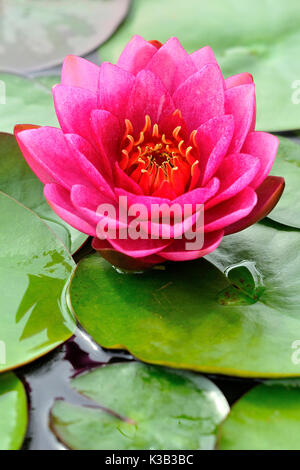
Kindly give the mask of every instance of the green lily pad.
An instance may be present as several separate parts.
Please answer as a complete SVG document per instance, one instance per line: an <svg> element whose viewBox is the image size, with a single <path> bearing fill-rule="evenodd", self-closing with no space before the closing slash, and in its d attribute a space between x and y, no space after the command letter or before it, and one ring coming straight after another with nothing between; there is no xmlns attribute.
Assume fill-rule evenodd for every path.
<svg viewBox="0 0 300 470"><path fill-rule="evenodd" d="M60 400L55 403L51 413L51 426L58 438L70 448L84 450L112 449L125 450L150 449L210 449L214 447L217 427L226 416L229 410L228 402L218 388L208 379L192 373L165 369L134 362L111 365L99 368L72 380L71 385L76 391L92 400L90 407L71 404Z"/></svg>
<svg viewBox="0 0 300 470"><path fill-rule="evenodd" d="M27 416L27 403L26 394L22 382L12 373L8 373L0 376L0 450L18 450L22 444L26 433L28 417Z"/></svg>
<svg viewBox="0 0 300 470"><path fill-rule="evenodd" d="M29 362L45 354L69 338L75 330L75 321L64 307L65 300L63 296L64 287L70 276L74 267L74 262L62 243L40 218L32 212L4 193L0 193L0 209L1 217L0 240L0 335L2 358L0 362L0 371L11 369Z"/></svg>
<svg viewBox="0 0 300 470"><path fill-rule="evenodd" d="M269 215L268 217L277 222L296 228L300 228L300 205L299 192L300 170L300 145L284 137L280 137L279 140L280 144L277 156L271 172L274 175L282 176L285 178L286 186L282 196L278 204Z"/></svg>
<svg viewBox="0 0 300 470"><path fill-rule="evenodd" d="M93 50L113 33L127 13L130 0L74 0L71 5L69 0L18 0L18 2L11 2L11 0L1 0L1 6L0 55L1 69L6 71L25 72L47 68L61 63L67 54L85 55Z"/></svg>
<svg viewBox="0 0 300 470"><path fill-rule="evenodd" d="M256 387L246 394L233 406L229 415L225 421L221 429L219 443L219 449L225 450L300 450L299 433L300 435L300 386L299 381L290 380L285 383L270 381Z"/></svg>
<svg viewBox="0 0 300 470"><path fill-rule="evenodd" d="M68 249L73 253L82 245L87 238L87 235L81 233L60 219L53 211L48 204L43 193L43 185L38 179L27 164L19 148L13 135L0 132L0 190L16 199L26 207L31 209L44 219L47 223L63 241Z"/></svg>
<svg viewBox="0 0 300 470"><path fill-rule="evenodd" d="M13 132L15 124L23 124L46 125L58 127L58 123L55 112L51 90L52 86L60 82L60 77L55 76L49 77L44 77L40 79L31 79L16 75L4 73L0 73L0 131L5 132Z"/></svg>
<svg viewBox="0 0 300 470"><path fill-rule="evenodd" d="M239 2L235 0L190 0L187 5L183 0L135 0L129 15L123 24L111 38L100 49L101 60L116 61L125 44L133 34L139 34L149 40L157 39L163 42L172 36L177 36L189 53L207 44L212 47L226 77L237 73L248 72L252 74L256 83L258 107L257 129L275 131L300 128L299 94L300 63L298 59L300 50L300 8L297 0L271 2L267 0L246 0Z"/></svg>
<svg viewBox="0 0 300 470"><path fill-rule="evenodd" d="M102 347L126 349L143 361L158 364L207 372L249 377L275 377L300 375L300 368L291 361L291 345L300 335L299 305L300 301L300 232L270 221L268 224L257 224L242 232L225 237L219 248L205 259L182 263L173 263L139 274L120 274L96 254L82 260L77 267L70 288L70 300L74 311L80 323Z"/></svg>

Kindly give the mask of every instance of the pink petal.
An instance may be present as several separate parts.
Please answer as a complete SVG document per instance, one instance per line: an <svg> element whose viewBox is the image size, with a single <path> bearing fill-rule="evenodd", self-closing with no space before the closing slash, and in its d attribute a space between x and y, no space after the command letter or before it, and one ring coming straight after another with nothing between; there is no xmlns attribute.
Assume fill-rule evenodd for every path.
<svg viewBox="0 0 300 470"><path fill-rule="evenodd" d="M29 149L27 145L27 140L24 135L22 137L23 131L28 131L41 128L39 126L27 125L16 125L14 129L14 133L18 144L25 159L28 164L32 170L37 176L43 184L50 183L54 183L55 179L52 175L48 168L41 162L32 156L32 153L29 146Z"/></svg>
<svg viewBox="0 0 300 470"><path fill-rule="evenodd" d="M268 176L264 181L256 190L258 201L256 205L252 211L248 216L244 218L239 220L231 225L226 227L225 231L225 235L227 235L235 233L245 229L248 227L261 220L265 217L271 212L278 202L284 190L285 182L282 177L272 176Z"/></svg>
<svg viewBox="0 0 300 470"><path fill-rule="evenodd" d="M80 57L70 55L65 58L63 64L61 78L61 84L74 87L81 87L96 93L98 89L99 73L99 67L93 63Z"/></svg>
<svg viewBox="0 0 300 470"><path fill-rule="evenodd" d="M260 168L260 160L252 155L246 154L232 154L225 157L216 175L217 175L221 182L218 194L207 203L206 209L213 207L222 202L234 196L248 186L254 179Z"/></svg>
<svg viewBox="0 0 300 470"><path fill-rule="evenodd" d="M97 109L97 95L89 90L75 87L60 85L53 86L53 93L55 108L58 120L62 130L65 133L73 133L78 134L91 142L92 135L91 137L90 117L92 110Z"/></svg>
<svg viewBox="0 0 300 470"><path fill-rule="evenodd" d="M135 79L134 75L119 67L108 63L102 63L100 70L100 76L99 99L98 103L100 108L110 112L120 119L121 124L123 124L125 120L129 95L133 87Z"/></svg>
<svg viewBox="0 0 300 470"><path fill-rule="evenodd" d="M194 205L199 204L203 204L215 195L218 190L220 186L220 182L218 178L212 178L209 182L205 187L197 188L182 195L173 200L172 203L177 203L183 206L186 204L190 204Z"/></svg>
<svg viewBox="0 0 300 470"><path fill-rule="evenodd" d="M157 48L155 47L143 38L141 36L135 35L126 46L121 55L117 63L118 66L131 73L136 74L146 67L146 66L152 57L157 51Z"/></svg>
<svg viewBox="0 0 300 470"><path fill-rule="evenodd" d="M203 247L199 250L186 250L185 248L187 240L183 239L179 240L175 240L170 246L159 253L160 256L168 260L175 261L185 261L197 259L206 255L212 252L218 247L222 240L224 233L223 231L219 231L206 234ZM189 243L192 241L188 241Z"/></svg>
<svg viewBox="0 0 300 470"><path fill-rule="evenodd" d="M49 127L43 127L36 129L26 130L17 134L17 138L21 149L28 164L41 180L44 183L56 182L68 189L78 182L88 186L92 184L87 177L82 171L76 161L76 156L71 151L63 133L60 129Z"/></svg>
<svg viewBox="0 0 300 470"><path fill-rule="evenodd" d="M197 131L196 138L196 142L199 148L200 158L199 158L201 174L201 184L205 185L216 172L228 150L234 131L234 123L233 116L229 115L225 115L217 118L213 118L200 126Z"/></svg>
<svg viewBox="0 0 300 470"><path fill-rule="evenodd" d="M213 64L208 64L199 71L187 79L174 93L173 98L176 107L181 110L184 119L187 124L190 131L196 129L202 124L212 118L224 115L224 81L221 73L217 65Z"/></svg>
<svg viewBox="0 0 300 470"><path fill-rule="evenodd" d="M190 56L194 63L197 69L199 70L203 67L208 64L218 64L212 49L208 46L206 46L191 54Z"/></svg>
<svg viewBox="0 0 300 470"><path fill-rule="evenodd" d="M255 84L248 84L235 87L225 91L225 108L226 114L230 114L234 115L235 127L234 135L229 150L230 153L235 153L240 152L248 133L251 129L251 127L255 113Z"/></svg>
<svg viewBox="0 0 300 470"><path fill-rule="evenodd" d="M196 206L196 204L203 204L214 195L217 191L219 187L220 183L217 178L213 178L206 187L201 188L197 188L192 191L186 193L172 200L167 198L133 194L132 192L125 190L121 188L116 188L115 191L117 196L123 196L127 198L128 207L132 204L143 204L147 210L148 213L151 217L151 214L155 215L158 213L154 210L153 205L167 204L168 206L172 206L174 204L178 204L184 209L184 204L191 204L192 206Z"/></svg>
<svg viewBox="0 0 300 470"><path fill-rule="evenodd" d="M127 229L128 223L119 220L119 214L116 202L110 199L104 194L102 194L93 188L89 188L82 185L76 185L72 187L71 194L71 202L77 210L84 218L84 219L89 221L91 225L96 226L104 217L108 225L114 229ZM101 206L105 206L105 212L108 204L115 212L105 216L104 216L100 210Z"/></svg>
<svg viewBox="0 0 300 470"><path fill-rule="evenodd" d="M101 240L95 237L92 242L92 246L100 255L114 266L124 269L137 271L146 269L152 266L152 265L160 263L165 261L163 259L156 255L149 256L142 258L135 259L127 256L114 249L111 245L107 240Z"/></svg>
<svg viewBox="0 0 300 470"><path fill-rule="evenodd" d="M247 73L239 73L241 74L234 75L230 77L228 77L225 81L225 85L226 89L229 89L238 86L246 84L250 84L253 83L253 78L251 74Z"/></svg>
<svg viewBox="0 0 300 470"><path fill-rule="evenodd" d="M167 90L158 77L155 76L152 72L143 70L138 74L128 102L127 117L131 120L137 136L144 126L145 122L145 115L149 115L151 119L152 124L159 124L160 120L172 113L175 109L172 99Z"/></svg>
<svg viewBox="0 0 300 470"><path fill-rule="evenodd" d="M263 132L251 132L247 137L243 146L242 151L246 153L252 154L260 159L260 170L255 179L251 185L255 190L263 182L268 175L273 165L276 155L278 148L279 142L277 137L271 134Z"/></svg>
<svg viewBox="0 0 300 470"><path fill-rule="evenodd" d="M252 211L257 202L257 196L255 192L252 188L247 187L242 191L230 199L229 199L206 211L204 215L205 227L205 232L210 232L222 229L245 217Z"/></svg>
<svg viewBox="0 0 300 470"><path fill-rule="evenodd" d="M110 244L117 250L126 255L135 258L141 258L159 253L160 251L171 243L171 240L159 240L149 239L145 240L141 239L135 240L129 238L125 240L115 239L109 239Z"/></svg>
<svg viewBox="0 0 300 470"><path fill-rule="evenodd" d="M94 136L98 144L102 157L109 163L110 169L110 174L112 174L112 169L115 163L120 157L120 149L121 131L119 121L114 115L107 111L103 110L94 110L91 115L91 124Z"/></svg>
<svg viewBox="0 0 300 470"><path fill-rule="evenodd" d="M94 236L96 235L96 229L82 218L71 202L69 192L62 187L56 184L46 184L44 190L44 194L49 204L56 214L66 222L78 230L89 235Z"/></svg>
<svg viewBox="0 0 300 470"><path fill-rule="evenodd" d="M130 192L138 195L141 194L142 196L143 192L140 186L131 178L120 168L118 163L116 161L115 165L114 174L114 178L115 186L123 189Z"/></svg>
<svg viewBox="0 0 300 470"><path fill-rule="evenodd" d="M154 73L163 83L171 95L177 89L180 84L197 71L197 69L192 60L180 43L176 37L172 37L164 44L152 58L148 64L147 69Z"/></svg>
<svg viewBox="0 0 300 470"><path fill-rule="evenodd" d="M115 195L111 186L103 176L103 169L99 163L101 157L87 141L81 137L75 134L65 134L65 137L69 145L70 149L76 160L80 168L87 177L96 188L110 198L115 199Z"/></svg>

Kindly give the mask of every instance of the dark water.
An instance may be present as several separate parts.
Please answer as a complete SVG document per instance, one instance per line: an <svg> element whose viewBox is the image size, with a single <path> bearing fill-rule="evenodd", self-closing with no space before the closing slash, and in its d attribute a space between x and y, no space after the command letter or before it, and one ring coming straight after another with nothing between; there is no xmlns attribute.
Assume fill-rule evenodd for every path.
<svg viewBox="0 0 300 470"><path fill-rule="evenodd" d="M49 413L56 399L65 399L71 403L81 405L89 405L89 400L75 392L70 386L70 379L79 374L92 368L111 362L130 360L134 358L125 352L107 351L98 346L85 332L78 329L75 335L58 349L33 363L17 370L17 375L24 381L27 391L30 405L29 418L29 425L26 438L23 446L23 450L64 450L64 446L59 442L49 428ZM257 383L253 380L207 375L223 392L230 405L234 402Z"/></svg>

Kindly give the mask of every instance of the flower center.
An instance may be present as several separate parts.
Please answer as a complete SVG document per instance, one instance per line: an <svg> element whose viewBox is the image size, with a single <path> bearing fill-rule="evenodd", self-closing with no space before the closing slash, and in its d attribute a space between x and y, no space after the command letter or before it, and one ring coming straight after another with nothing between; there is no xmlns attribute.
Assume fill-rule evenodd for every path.
<svg viewBox="0 0 300 470"><path fill-rule="evenodd" d="M158 124L152 125L150 117L146 114L145 119L145 124L137 139L133 139L134 131L131 121L127 119L125 121L126 130L122 141L122 154L120 162L120 166L143 190L146 195L159 194L163 191L169 197L179 195L194 188L200 177L199 162L196 158L197 146L195 138L197 131L193 131L187 140L181 137L181 126L176 126L169 136L160 132ZM178 114L181 118L180 110L175 110L174 115Z"/></svg>

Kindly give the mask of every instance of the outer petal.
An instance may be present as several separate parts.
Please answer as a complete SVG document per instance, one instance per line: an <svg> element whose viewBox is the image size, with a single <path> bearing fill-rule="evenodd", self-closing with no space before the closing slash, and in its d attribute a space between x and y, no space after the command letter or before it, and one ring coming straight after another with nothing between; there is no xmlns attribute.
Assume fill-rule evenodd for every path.
<svg viewBox="0 0 300 470"><path fill-rule="evenodd" d="M191 54L190 56L196 67L199 70L203 67L208 64L218 64L212 49L208 46L206 46Z"/></svg>
<svg viewBox="0 0 300 470"><path fill-rule="evenodd" d="M16 125L14 129L14 133L18 144L26 161L32 170L37 176L43 184L50 183L54 183L55 179L49 171L47 167L41 162L35 158L31 151L30 146L28 148L27 139L21 135L23 131L27 131L37 129L39 129L39 126L27 125Z"/></svg>
<svg viewBox="0 0 300 470"><path fill-rule="evenodd" d="M172 99L167 90L158 77L155 76L152 72L143 70L137 75L136 80L129 99L127 111L127 116L131 121L137 134L141 131L145 123L145 115L149 115L153 124L158 123L159 125L160 120L172 113L175 109Z"/></svg>
<svg viewBox="0 0 300 470"><path fill-rule="evenodd" d="M234 135L229 150L230 153L236 153L240 151L245 141L247 135L251 128L255 114L255 88L254 84L248 84L231 88L225 91L225 108L226 114L230 114L234 115L235 127Z"/></svg>
<svg viewBox="0 0 300 470"><path fill-rule="evenodd" d="M96 228L84 220L72 204L70 200L69 192L62 187L56 184L46 184L44 191L45 196L49 204L56 214L73 227L82 232L92 236L96 236Z"/></svg>
<svg viewBox="0 0 300 470"><path fill-rule="evenodd" d="M227 235L235 233L245 229L248 227L261 220L265 217L271 212L278 202L284 190L285 182L282 177L272 176L268 176L264 181L259 187L256 192L258 197L258 201L256 205L250 214L246 217L229 226L225 230L225 235Z"/></svg>
<svg viewBox="0 0 300 470"><path fill-rule="evenodd" d="M189 128L189 131L196 129L202 124L212 118L224 115L224 81L221 73L217 65L213 64L208 64L199 71L187 79L174 93L173 98L176 107L181 110L184 119Z"/></svg>
<svg viewBox="0 0 300 470"><path fill-rule="evenodd" d="M114 199L115 195L111 186L107 181L103 175L105 175L104 169L101 163L101 157L87 141L81 137L75 134L65 134L65 137L69 145L71 151L80 167L83 172L91 182L97 189L108 197Z"/></svg>
<svg viewBox="0 0 300 470"><path fill-rule="evenodd" d="M98 100L99 108L106 110L110 112L120 119L122 125L124 122L126 117L126 112L129 96L134 84L135 76L117 66L107 63L102 63L100 70L100 82Z"/></svg>
<svg viewBox="0 0 300 470"><path fill-rule="evenodd" d="M199 159L201 175L201 184L205 185L216 172L228 150L231 142L234 130L234 123L233 116L229 115L214 118L201 125L197 131L196 138L196 142L198 146L200 155Z"/></svg>
<svg viewBox="0 0 300 470"><path fill-rule="evenodd" d="M61 84L76 87L81 87L96 93L98 89L99 73L100 68L93 63L80 57L70 55L65 58L63 64L61 78Z"/></svg>
<svg viewBox="0 0 300 470"><path fill-rule="evenodd" d="M122 53L117 63L118 66L134 74L136 74L146 67L146 66L152 57L157 51L157 48L140 36L135 35L130 41L125 48Z"/></svg>
<svg viewBox="0 0 300 470"><path fill-rule="evenodd" d="M251 185L255 190L263 182L268 175L273 165L276 155L278 149L279 141L277 137L271 134L263 132L253 132L248 134L242 149L242 152L252 154L260 159L260 170L257 176Z"/></svg>
<svg viewBox="0 0 300 470"><path fill-rule="evenodd" d="M18 142L26 160L32 169L43 183L47 183L54 182L58 183L69 190L75 183L81 183L89 186L92 184L88 178L82 171L76 160L76 155L72 154L64 135L60 129L48 127L43 127L36 129L26 130L17 134Z"/></svg>
<svg viewBox="0 0 300 470"><path fill-rule="evenodd" d="M100 255L114 266L118 267L122 269L133 271L138 271L146 269L153 265L163 262L165 260L156 255L149 256L144 258L140 258L136 259L125 255L114 249L107 240L101 240L94 238L92 242L92 246Z"/></svg>
<svg viewBox="0 0 300 470"><path fill-rule="evenodd" d="M91 115L91 124L93 132L94 137L98 144L102 157L109 163L110 169L110 174L112 174L112 169L115 163L119 157L119 147L121 136L121 129L119 124L119 120L112 114L107 111L103 110L94 110Z"/></svg>
<svg viewBox="0 0 300 470"><path fill-rule="evenodd" d="M58 120L60 124L61 128L64 133L73 133L78 134L91 142L91 136L90 117L92 110L97 109L97 95L89 90L75 87L60 85L53 86L53 93L55 108Z"/></svg>
<svg viewBox="0 0 300 470"><path fill-rule="evenodd" d="M110 239L108 240L113 247L115 249L128 256L135 258L142 258L159 253L162 249L169 245L173 240L155 240L149 239L145 240L141 239L135 240L129 238L125 240L115 239L114 240Z"/></svg>
<svg viewBox="0 0 300 470"><path fill-rule="evenodd" d="M248 186L252 182L259 170L260 166L260 160L256 157L246 154L232 154L225 157L216 175L217 175L221 182L218 194L209 201L206 206L206 209L213 207L230 198L231 198Z"/></svg>
<svg viewBox="0 0 300 470"><path fill-rule="evenodd" d="M247 73L239 73L241 74L234 75L226 79L225 82L226 89L230 89L231 88L242 85L249 84L253 83L253 78L251 74Z"/></svg>
<svg viewBox="0 0 300 470"><path fill-rule="evenodd" d="M175 240L170 246L159 253L160 256L168 260L175 261L185 261L197 259L206 255L212 252L218 247L222 240L224 233L222 230L216 232L205 234L205 238L203 247L198 250L185 250L186 244L191 242L184 239L179 240Z"/></svg>
<svg viewBox="0 0 300 470"><path fill-rule="evenodd" d="M161 79L170 94L173 94L180 84L197 71L197 69L192 60L180 43L176 37L172 37L164 44L152 58L146 68L152 72Z"/></svg>
<svg viewBox="0 0 300 470"><path fill-rule="evenodd" d="M222 229L245 217L252 211L257 202L257 196L255 192L252 188L247 187L242 191L232 198L227 200L208 210L204 213L205 232L210 232Z"/></svg>

